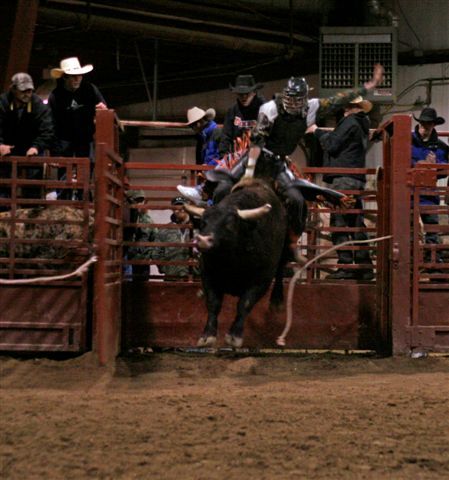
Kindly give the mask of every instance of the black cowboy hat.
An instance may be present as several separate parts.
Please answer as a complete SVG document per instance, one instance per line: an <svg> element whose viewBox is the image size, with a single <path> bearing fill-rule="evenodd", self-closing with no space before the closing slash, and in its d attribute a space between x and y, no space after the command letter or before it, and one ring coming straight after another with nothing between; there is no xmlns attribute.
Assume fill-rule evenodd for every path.
<svg viewBox="0 0 449 480"><path fill-rule="evenodd" d="M442 117L437 116L436 110L433 108L427 107L422 110L420 114L419 118L418 118L413 115L414 119L419 123L424 122L431 122L435 124L436 125L440 125L444 123L445 123L445 119Z"/></svg>
<svg viewBox="0 0 449 480"><path fill-rule="evenodd" d="M263 84L255 82L253 75L238 75L235 82L235 86L230 84L230 90L235 93L240 94L250 93L263 87Z"/></svg>

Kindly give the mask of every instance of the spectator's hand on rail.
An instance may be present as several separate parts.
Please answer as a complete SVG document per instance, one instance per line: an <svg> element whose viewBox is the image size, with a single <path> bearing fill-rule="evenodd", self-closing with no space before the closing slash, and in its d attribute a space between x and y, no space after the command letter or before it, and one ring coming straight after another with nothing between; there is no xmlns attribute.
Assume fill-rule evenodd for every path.
<svg viewBox="0 0 449 480"><path fill-rule="evenodd" d="M311 125L307 128L305 133L307 134L312 133L314 133L317 128L318 128L316 124L312 124L314 125Z"/></svg>
<svg viewBox="0 0 449 480"><path fill-rule="evenodd" d="M26 153L26 156L35 156L39 153L37 148L36 147L32 147L28 149Z"/></svg>
<svg viewBox="0 0 449 480"><path fill-rule="evenodd" d="M382 137L383 133L381 129L377 129L369 134L369 141L374 142L382 141Z"/></svg>
<svg viewBox="0 0 449 480"><path fill-rule="evenodd" d="M0 147L0 156L2 156L9 155L14 147L13 145L9 145L1 144Z"/></svg>
<svg viewBox="0 0 449 480"><path fill-rule="evenodd" d="M374 66L373 75L371 79L367 82L365 82L364 87L368 90L370 90L374 88L378 85L383 81L385 71L383 66L380 64L375 64Z"/></svg>
<svg viewBox="0 0 449 480"><path fill-rule="evenodd" d="M97 109L95 110L107 110L108 108L106 104L102 102L101 102L97 104L96 104L95 108Z"/></svg>
<svg viewBox="0 0 449 480"><path fill-rule="evenodd" d="M435 153L431 151L427 155L425 161L429 163L436 163L436 158L437 158Z"/></svg>

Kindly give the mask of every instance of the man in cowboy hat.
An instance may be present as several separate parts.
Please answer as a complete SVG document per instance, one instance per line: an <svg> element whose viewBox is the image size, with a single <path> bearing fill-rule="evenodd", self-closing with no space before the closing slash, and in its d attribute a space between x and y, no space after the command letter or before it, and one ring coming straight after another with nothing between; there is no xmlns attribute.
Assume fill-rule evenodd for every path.
<svg viewBox="0 0 449 480"><path fill-rule="evenodd" d="M320 129L314 125L309 127L309 131L314 133L324 150L324 167L341 168L365 168L365 158L368 145L369 127L369 121L368 114L372 108L372 103L360 96L350 101L344 108L343 116L333 131L329 132ZM328 279L353 279L370 280L374 278L369 250L358 250L353 252L348 250L337 250L339 264L343 266L354 263L368 265L365 269L353 270L348 270L341 268L327 276ZM366 179L364 174L356 173L346 174L325 174L323 180L330 184L334 190L364 190ZM330 220L331 227L348 227L361 229L365 228L363 213L351 214L332 213ZM351 233L341 232L332 232L332 241L335 246L349 240L351 236L356 240L367 240L366 232L360 231ZM352 207L358 210L363 210L362 202L359 196L355 196L355 205Z"/></svg>
<svg viewBox="0 0 449 480"><path fill-rule="evenodd" d="M93 162L92 142L95 130L94 118L96 109L107 109L106 103L98 88L91 83L85 80L84 75L92 71L94 67L90 65L81 66L78 57L72 57L61 60L59 68L51 69L51 76L57 80L57 87L50 93L49 102L53 115L57 140L57 147L54 154L62 156L90 157Z"/></svg>
<svg viewBox="0 0 449 480"><path fill-rule="evenodd" d="M233 154L237 152L241 152L249 147L249 135L250 131L256 124L259 108L266 101L262 96L257 94L257 90L262 88L263 84L255 82L253 75L237 75L234 86L230 84L230 90L237 95L235 104L228 109L224 121L221 141L219 147L220 159L229 154Z"/></svg>
<svg viewBox="0 0 449 480"><path fill-rule="evenodd" d="M212 165L215 166L219 158L218 149L218 145L221 132L214 120L216 113L214 109L210 108L205 111L197 106L190 108L187 112L187 125L191 127L197 137L196 164Z"/></svg>
<svg viewBox="0 0 449 480"><path fill-rule="evenodd" d="M216 166L218 162L219 158L218 146L221 138L221 130L214 120L216 112L212 107L205 111L195 106L187 111L187 125L190 126L195 133L197 138L196 153L196 165L209 165ZM177 186L178 191L185 197L198 204L203 204L203 198L202 183L193 187L182 185Z"/></svg>
<svg viewBox="0 0 449 480"><path fill-rule="evenodd" d="M427 107L421 111L419 118L413 117L418 122L412 135L412 166L414 167L422 163L447 164L449 160L449 149L448 145L439 139L435 127L445 123L445 118L438 116L435 108ZM440 197L435 195L424 195L420 196L420 205L437 207L440 203ZM438 214L434 214L430 212L420 213L423 224L438 225L439 221ZM425 243L430 244L440 244L440 239L437 232L426 232L425 237ZM426 248L424 258L425 262L430 262L431 258L431 251ZM442 262L441 250L436 250L436 254L437 264ZM439 273L434 270L429 269L434 273ZM439 176L439 178L444 178L444 176Z"/></svg>
<svg viewBox="0 0 449 480"><path fill-rule="evenodd" d="M0 96L0 156L8 155L27 156L33 156L43 154L45 149L50 148L54 135L52 118L49 109L35 93L32 77L26 73L17 73L12 77L9 91ZM36 167L23 167L23 174L28 178L37 179L42 178L42 168ZM40 188L32 187L22 187L22 196L30 198L37 198L40 194ZM6 178L11 176L11 166L4 163L0 165L0 177ZM9 188L0 187L0 197L10 197Z"/></svg>

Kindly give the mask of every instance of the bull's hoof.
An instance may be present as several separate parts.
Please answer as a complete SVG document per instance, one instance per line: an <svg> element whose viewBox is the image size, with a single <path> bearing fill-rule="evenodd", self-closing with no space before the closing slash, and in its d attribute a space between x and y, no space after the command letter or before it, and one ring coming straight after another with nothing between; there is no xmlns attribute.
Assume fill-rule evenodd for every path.
<svg viewBox="0 0 449 480"><path fill-rule="evenodd" d="M211 347L215 345L217 339L216 336L201 336L198 341L197 343L197 347Z"/></svg>
<svg viewBox="0 0 449 480"><path fill-rule="evenodd" d="M225 342L230 346L234 348L238 348L242 347L243 342L243 338L241 337L237 337L233 335L229 334L226 334L225 337Z"/></svg>

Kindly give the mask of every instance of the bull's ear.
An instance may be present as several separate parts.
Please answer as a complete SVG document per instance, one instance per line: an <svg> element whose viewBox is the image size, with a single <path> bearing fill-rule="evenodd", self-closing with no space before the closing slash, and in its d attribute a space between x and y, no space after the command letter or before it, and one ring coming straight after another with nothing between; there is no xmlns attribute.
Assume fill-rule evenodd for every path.
<svg viewBox="0 0 449 480"><path fill-rule="evenodd" d="M271 211L272 207L272 206L268 203L264 205L253 209L237 210L239 217L245 220L253 220L261 217L265 215Z"/></svg>
<svg viewBox="0 0 449 480"><path fill-rule="evenodd" d="M204 208L198 207L194 205L186 204L184 204L184 208L190 215L198 217L202 217L203 214L205 210Z"/></svg>

